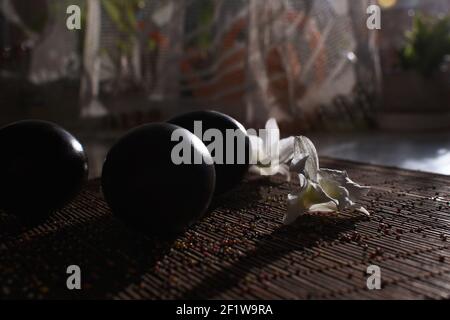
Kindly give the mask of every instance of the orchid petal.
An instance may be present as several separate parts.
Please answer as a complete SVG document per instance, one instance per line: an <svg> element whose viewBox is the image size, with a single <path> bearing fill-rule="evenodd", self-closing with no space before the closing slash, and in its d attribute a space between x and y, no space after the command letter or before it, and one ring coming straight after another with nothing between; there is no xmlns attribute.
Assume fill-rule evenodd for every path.
<svg viewBox="0 0 450 320"><path fill-rule="evenodd" d="M294 137L290 137L279 140L279 162L282 163L286 163L292 159L293 159L294 153Z"/></svg>
<svg viewBox="0 0 450 320"><path fill-rule="evenodd" d="M371 187L362 186L352 181L348 176L346 171L333 170L324 168L320 170L317 152L312 142L306 137L295 137L294 157L290 165L290 171L298 174L300 185L300 191L295 195L291 194L288 200L288 209L283 222L287 224L306 212L313 212L317 211L322 212L338 211L346 209L351 209L369 215L370 212L355 202L367 194Z"/></svg>
<svg viewBox="0 0 450 320"><path fill-rule="evenodd" d="M323 168L321 168L319 174L319 181L321 184L325 184L329 185L332 184L341 186L346 189L346 197L348 197L351 202L356 202L363 197L367 195L371 188L367 186L362 186L352 181L348 176L347 171L341 171Z"/></svg>
<svg viewBox="0 0 450 320"><path fill-rule="evenodd" d="M271 118L266 122L265 129L270 130L278 130L279 132L279 127L275 118Z"/></svg>
<svg viewBox="0 0 450 320"><path fill-rule="evenodd" d="M305 176L315 182L317 182L317 176L319 169L319 162L317 152L315 147L311 140L306 137L302 136L295 137L294 150L294 158L300 157L302 155L309 155L305 165Z"/></svg>
<svg viewBox="0 0 450 320"><path fill-rule="evenodd" d="M309 209L310 212L336 212L338 209L335 202L329 201L331 202L316 204L311 206Z"/></svg>
<svg viewBox="0 0 450 320"><path fill-rule="evenodd" d="M321 168L320 171L320 175L323 179L324 178L336 181L339 185L343 185L345 182L345 180L348 176L346 171L342 171L331 169L325 168Z"/></svg>
<svg viewBox="0 0 450 320"><path fill-rule="evenodd" d="M300 188L302 189L306 186L308 181L306 177L302 174L298 174Z"/></svg>
<svg viewBox="0 0 450 320"><path fill-rule="evenodd" d="M286 225L291 224L304 212L304 208L301 208L301 204L298 200L298 196L290 194L288 194L288 198L287 200L288 206L287 211L283 219L283 223Z"/></svg>
<svg viewBox="0 0 450 320"><path fill-rule="evenodd" d="M352 201L356 202L362 198L366 196L371 189L369 186L362 186L354 182L347 177L345 184L345 187L349 190L350 198Z"/></svg>
<svg viewBox="0 0 450 320"><path fill-rule="evenodd" d="M290 181L290 176L287 165L284 165L293 158L294 148L294 137L279 140L280 134L276 119L272 118L267 121L264 133L261 138L253 134L249 135L252 153L251 158L251 163L255 165L250 167L250 172L262 175L270 175L281 174L285 176L288 181Z"/></svg>
<svg viewBox="0 0 450 320"><path fill-rule="evenodd" d="M250 172L265 176L269 175L282 174L290 182L291 172L296 172L299 180L299 187L296 193L288 195L288 207L283 222L287 224L291 223L304 213L316 211L321 212L339 211L346 209L351 209L369 215L368 211L356 202L369 193L370 187L359 185L350 179L346 171L333 170L324 168L320 169L317 151L311 140L303 136L290 137L280 140L280 132L276 119L272 118L267 121L265 128L265 134L260 137L254 135L249 135L252 154L251 160L254 165L250 167Z"/></svg>
<svg viewBox="0 0 450 320"><path fill-rule="evenodd" d="M291 161L290 168L289 168L291 172L302 173L306 170L305 169L306 162L309 156L304 154L299 154L299 156Z"/></svg>
<svg viewBox="0 0 450 320"><path fill-rule="evenodd" d="M278 171L277 173L282 175L285 176L287 181L290 182L291 178L291 173L290 175L289 167L285 164L280 164L278 167Z"/></svg>
<svg viewBox="0 0 450 320"><path fill-rule="evenodd" d="M328 202L337 202L336 200L332 198L327 195L319 184L311 181L307 179L306 191L304 194L304 198L303 200L305 204L310 206L314 204L316 204Z"/></svg>
<svg viewBox="0 0 450 320"><path fill-rule="evenodd" d="M355 209L355 211L357 211L364 214L368 216L370 216L370 214L364 207L360 206L360 207Z"/></svg>
<svg viewBox="0 0 450 320"><path fill-rule="evenodd" d="M285 224L289 224L296 220L299 216L309 212L311 207L326 203L332 202L336 204L334 199L329 198L321 188L320 185L309 180L305 180L307 184L302 187L300 192L296 195L290 194L288 196L288 209L284 217L283 222Z"/></svg>
<svg viewBox="0 0 450 320"><path fill-rule="evenodd" d="M258 166L255 165L250 167L250 172L253 173L263 176L270 176L276 174L278 171L276 167L270 166L266 167L260 166Z"/></svg>

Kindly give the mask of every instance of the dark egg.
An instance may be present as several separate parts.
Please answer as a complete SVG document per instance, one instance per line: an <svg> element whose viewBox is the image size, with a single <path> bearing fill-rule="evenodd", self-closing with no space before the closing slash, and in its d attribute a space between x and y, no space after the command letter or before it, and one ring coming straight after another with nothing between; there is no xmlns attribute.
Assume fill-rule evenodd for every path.
<svg viewBox="0 0 450 320"><path fill-rule="evenodd" d="M249 167L250 152L249 148L250 142L245 129L240 123L231 117L222 113L213 111L196 111L177 116L168 121L168 122L182 127L197 135L204 143L208 148L214 160L216 172L216 194L220 194L230 190L240 183L248 171ZM222 135L222 141L215 141L215 137L211 138L212 134L208 134L208 129L217 129ZM201 121L201 129L197 124L197 128L194 127L195 122ZM227 131L235 132L235 136L229 135L227 139Z"/></svg>
<svg viewBox="0 0 450 320"><path fill-rule="evenodd" d="M26 120L11 124L0 129L0 208L8 212L20 216L26 220L37 221L46 217L55 210L61 208L79 192L88 175L88 169L87 158L82 146L74 136L56 124L37 120Z"/></svg>
<svg viewBox="0 0 450 320"><path fill-rule="evenodd" d="M114 215L129 225L150 235L163 236L169 236L181 232L205 213L211 201L215 186L215 171L211 156L203 143L196 137L188 131L175 125L164 123L155 123L141 126L129 132L116 143L109 152L104 163L102 177L102 184L104 196ZM180 159L173 158L179 155L186 155L177 148L182 143L186 144L187 161L180 163ZM176 138L172 139L173 134Z"/></svg>

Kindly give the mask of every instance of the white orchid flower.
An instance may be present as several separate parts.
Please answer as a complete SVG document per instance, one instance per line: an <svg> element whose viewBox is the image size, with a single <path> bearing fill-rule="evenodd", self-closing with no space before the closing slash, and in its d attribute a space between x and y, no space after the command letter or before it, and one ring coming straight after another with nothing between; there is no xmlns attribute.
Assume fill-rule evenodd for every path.
<svg viewBox="0 0 450 320"><path fill-rule="evenodd" d="M339 211L345 209L352 209L360 212L369 215L368 211L357 203L359 199L364 196L370 191L370 187L360 185L352 181L348 176L346 171L341 171L323 168L319 168L319 162L317 152L313 143L307 137L301 136L295 137L293 161L292 159L289 171L294 172L299 176L300 188L295 194L289 194L287 199L288 207L287 212L283 220L284 224L291 224L301 215L308 212L321 211Z"/></svg>
<svg viewBox="0 0 450 320"><path fill-rule="evenodd" d="M252 154L251 163L253 164L250 169L250 172L265 176L270 175L281 174L285 176L287 180L290 180L290 175L289 168L287 164L293 157L294 147L294 137L285 138L280 140L280 131L275 119L272 118L268 120L264 129L259 131L259 137L255 131L248 130L250 141Z"/></svg>

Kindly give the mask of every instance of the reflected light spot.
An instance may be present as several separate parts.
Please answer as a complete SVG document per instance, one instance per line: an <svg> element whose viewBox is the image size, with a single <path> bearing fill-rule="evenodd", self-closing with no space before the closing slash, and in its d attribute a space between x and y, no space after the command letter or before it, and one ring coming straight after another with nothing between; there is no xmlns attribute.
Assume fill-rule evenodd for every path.
<svg viewBox="0 0 450 320"><path fill-rule="evenodd" d="M408 169L417 170L428 172L432 172L441 174L450 175L450 152L446 152L441 154L440 152L438 156L422 159L409 159L403 162L402 166ZM439 150L445 150L444 148Z"/></svg>
<svg viewBox="0 0 450 320"><path fill-rule="evenodd" d="M76 139L72 139L71 143L74 149L79 152L83 152L84 151L82 146Z"/></svg>
<svg viewBox="0 0 450 320"><path fill-rule="evenodd" d="M390 8L396 5L397 4L397 0L378 0L379 5L383 8L386 9Z"/></svg>
<svg viewBox="0 0 450 320"><path fill-rule="evenodd" d="M352 63L356 61L357 59L356 54L355 56L354 52L348 52L347 54L347 58L351 63L352 61Z"/></svg>

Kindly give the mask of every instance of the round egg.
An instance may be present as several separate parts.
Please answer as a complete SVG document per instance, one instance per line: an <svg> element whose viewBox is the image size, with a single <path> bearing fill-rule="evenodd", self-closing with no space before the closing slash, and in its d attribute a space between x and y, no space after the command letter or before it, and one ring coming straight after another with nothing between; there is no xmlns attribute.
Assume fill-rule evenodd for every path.
<svg viewBox="0 0 450 320"><path fill-rule="evenodd" d="M150 235L169 236L180 232L203 216L211 201L215 186L215 169L210 155L204 144L196 137L187 130L172 124L162 123L144 125L132 130L120 139L110 150L103 165L102 180L103 194L113 213L125 223Z"/></svg>
<svg viewBox="0 0 450 320"><path fill-rule="evenodd" d="M8 212L22 217L26 220L37 221L48 216L52 212L62 207L78 193L88 176L88 167L87 158L82 146L74 136L56 124L38 120L27 120L14 123L0 129L0 208Z"/></svg>
<svg viewBox="0 0 450 320"><path fill-rule="evenodd" d="M250 151L250 142L245 129L238 121L229 116L219 112L213 111L196 111L177 116L169 120L168 122L185 128L201 139L208 148L213 158L216 172L216 194L221 194L230 190L240 183L248 171L249 167Z"/></svg>

